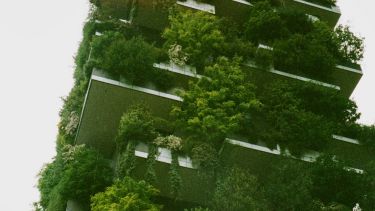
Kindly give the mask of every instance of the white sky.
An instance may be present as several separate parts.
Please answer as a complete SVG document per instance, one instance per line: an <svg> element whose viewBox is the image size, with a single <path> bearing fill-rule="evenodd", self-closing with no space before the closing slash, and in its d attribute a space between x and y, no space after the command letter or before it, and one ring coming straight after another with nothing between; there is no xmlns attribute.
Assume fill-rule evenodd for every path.
<svg viewBox="0 0 375 211"><path fill-rule="evenodd" d="M67 95L73 83L72 76L74 67L73 58L80 42L83 23L88 13L88 0L0 0L0 121L0 210L15 211L31 210L31 203L38 200L38 192L35 187L37 174L44 163L48 162L55 154L55 139L57 132L58 112L62 105L60 97ZM353 30L366 38L366 52L363 67L365 74L353 95L363 115L361 121L367 123L375 123L375 100L374 96L375 86L375 29L371 20L375 20L375 13L371 11L375 5L374 0L340 0L339 4L343 14L340 22L351 24Z"/></svg>

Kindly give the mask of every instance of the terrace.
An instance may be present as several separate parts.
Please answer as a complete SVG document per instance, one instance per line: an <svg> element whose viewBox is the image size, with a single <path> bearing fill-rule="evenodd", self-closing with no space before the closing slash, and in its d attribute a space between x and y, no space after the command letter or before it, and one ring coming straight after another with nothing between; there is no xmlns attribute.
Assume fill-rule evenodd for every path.
<svg viewBox="0 0 375 211"><path fill-rule="evenodd" d="M179 167L178 169L182 184L180 189L179 198L193 203L206 204L207 195L205 191L202 191L202 186L207 191L214 187L212 182L207 182L204 178L200 177L197 171L190 158L186 156L178 156ZM171 151L168 149L158 147L158 154L156 157L156 162L154 167L156 175L156 180L155 185L160 191L160 197L175 198L172 194L170 181L169 177L169 172L172 159ZM135 151L136 161L134 176L142 180L147 170L148 145L141 143L140 142L136 147Z"/></svg>

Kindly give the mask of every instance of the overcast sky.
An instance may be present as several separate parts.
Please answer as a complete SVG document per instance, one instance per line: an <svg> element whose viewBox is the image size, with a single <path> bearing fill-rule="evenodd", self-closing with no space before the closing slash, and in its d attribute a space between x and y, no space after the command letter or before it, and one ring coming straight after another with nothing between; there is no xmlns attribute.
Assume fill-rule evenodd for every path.
<svg viewBox="0 0 375 211"><path fill-rule="evenodd" d="M73 84L72 78L74 66L73 59L79 43L83 24L88 12L88 0L1 0L0 13L0 144L0 210L13 211L31 210L31 203L38 200L38 191L34 187L36 183L36 175L44 163L48 162L55 154L55 138L57 134L58 112L62 105L60 97L67 95ZM371 20L375 20L374 5L373 0L343 0L339 2L343 14L340 22L350 24L353 30L366 38L366 54L363 62L364 76L354 92L354 96L363 115L361 121L367 123L375 123L375 100L374 96L375 86L375 30Z"/></svg>

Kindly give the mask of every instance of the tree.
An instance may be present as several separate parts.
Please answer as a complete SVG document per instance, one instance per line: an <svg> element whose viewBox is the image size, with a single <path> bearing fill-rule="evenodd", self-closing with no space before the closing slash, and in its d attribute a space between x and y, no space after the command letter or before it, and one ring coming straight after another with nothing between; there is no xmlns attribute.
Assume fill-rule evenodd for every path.
<svg viewBox="0 0 375 211"><path fill-rule="evenodd" d="M202 12L193 12L188 10L183 12L178 12L170 16L170 27L165 30L162 36L166 39L165 46L168 50L173 45L178 45L182 47L181 51L182 51L181 55L187 55L187 63L194 65L198 67L203 67L208 61L208 59L215 57L220 51L224 42L224 37L220 29L219 22L215 16Z"/></svg>
<svg viewBox="0 0 375 211"><path fill-rule="evenodd" d="M311 193L313 184L311 178L310 174L308 170L304 164L297 161L289 160L285 162L273 167L274 168L271 174L266 180L265 189L267 199L270 205L270 210L313 210L317 210Z"/></svg>
<svg viewBox="0 0 375 211"><path fill-rule="evenodd" d="M282 23L282 20L278 13L274 11L271 5L267 1L263 1L255 4L250 11L250 16L248 20L245 24L245 37L252 42L257 43L263 42L264 43L268 43L276 39L280 38L286 33L285 28Z"/></svg>
<svg viewBox="0 0 375 211"><path fill-rule="evenodd" d="M116 140L120 148L130 141L135 141L152 142L157 136L154 125L154 121L153 117L148 109L140 105L134 105L128 109L126 113L124 113L120 120L118 134Z"/></svg>
<svg viewBox="0 0 375 211"><path fill-rule="evenodd" d="M62 177L58 185L59 187L58 189L61 195L66 199L74 199L84 204L89 204L90 196L100 191L104 190L105 187L111 184L112 180L113 172L108 162L97 152L93 150L87 148L83 146L78 146L74 147L68 146L63 157L66 168Z"/></svg>
<svg viewBox="0 0 375 211"><path fill-rule="evenodd" d="M189 90L180 94L184 100L180 106L175 106L172 112L179 122L196 140L200 140L212 143L219 143L225 138L227 134L239 129L239 123L250 110L256 109L261 106L260 102L255 98L253 85L245 81L245 76L239 65L240 61L238 58L231 61L221 56L215 64L206 68L205 73L206 77L201 78L197 83L191 83Z"/></svg>
<svg viewBox="0 0 375 211"><path fill-rule="evenodd" d="M161 206L154 204L150 199L158 194L158 190L148 184L144 181L140 181L138 182L129 177L126 177L121 180L116 180L113 185L109 187L103 192L98 193L91 197L91 210L94 211L122 211L120 210L137 211L145 210L152 211L156 211L161 210Z"/></svg>
<svg viewBox="0 0 375 211"><path fill-rule="evenodd" d="M324 203L333 202L337 202L342 203L348 206L352 206L360 200L365 192L364 190L368 188L368 184L363 183L361 177L364 176L353 171L346 170L345 164L342 162L337 160L331 155L323 155L317 159L316 165L314 165L312 169L313 193L314 196L320 198Z"/></svg>
<svg viewBox="0 0 375 211"><path fill-rule="evenodd" d="M146 42L140 37L135 37L129 40L128 40L121 34L117 32L106 32L101 36L94 38L92 45L92 59L95 61L96 67L104 70L113 75L117 75L124 76L130 83L141 84L149 80L152 80L154 75L153 70L153 64L156 60L156 52L154 47Z"/></svg>
<svg viewBox="0 0 375 211"><path fill-rule="evenodd" d="M310 103L309 98L298 94L303 86L297 84L284 82L277 82L264 89L260 96L261 101L264 105L263 111L267 125L263 131L261 136L265 142L269 141L278 143L283 147L287 147L291 153L298 155L305 149L310 149L317 150L322 149L328 144L331 139L332 131L333 127L331 121L328 121L322 114L313 112L315 110L309 110L309 107L305 106L306 104ZM300 93L305 93L308 91L302 92Z"/></svg>
<svg viewBox="0 0 375 211"><path fill-rule="evenodd" d="M355 36L350 30L348 26L339 25L335 30L335 37L339 43L339 50L342 62L347 63L356 63L359 61L363 58L364 49L363 38Z"/></svg>
<svg viewBox="0 0 375 211"><path fill-rule="evenodd" d="M260 210L267 210L267 206L263 194L263 192L256 177L250 174L246 171L238 168L233 168L220 178L217 184L212 201L212 206L213 210L224 211L230 211L234 210L237 211Z"/></svg>

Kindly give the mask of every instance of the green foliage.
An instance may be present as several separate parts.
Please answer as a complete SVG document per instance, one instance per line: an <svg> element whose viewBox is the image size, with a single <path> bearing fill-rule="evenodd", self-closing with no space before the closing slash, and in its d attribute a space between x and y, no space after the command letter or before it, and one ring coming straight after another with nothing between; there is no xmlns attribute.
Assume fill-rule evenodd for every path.
<svg viewBox="0 0 375 211"><path fill-rule="evenodd" d="M363 197L360 201L361 207L363 207L364 210L375 210L375 161L373 161L367 166L366 170L367 170L364 174L364 176L362 182L364 184L363 193Z"/></svg>
<svg viewBox="0 0 375 211"><path fill-rule="evenodd" d="M120 152L125 143L130 141L134 141L149 142L153 141L156 137L156 131L155 131L153 118L148 109L139 105L134 105L128 109L126 113L123 114L120 121L118 134L116 139Z"/></svg>
<svg viewBox="0 0 375 211"><path fill-rule="evenodd" d="M55 188L58 184L62 177L64 168L61 159L55 158L52 163L50 163L44 166L40 172L38 176L39 177L38 184L37 186L40 192L40 199L39 203L41 207L46 208L55 201L59 201L59 195L57 195L56 188Z"/></svg>
<svg viewBox="0 0 375 211"><path fill-rule="evenodd" d="M275 168L271 175L266 179L266 183L265 188L267 199L270 206L270 210L317 210L311 192L313 184L311 179L310 174L304 163L300 163L300 161L291 161L293 160L282 163L277 167L273 167Z"/></svg>
<svg viewBox="0 0 375 211"><path fill-rule="evenodd" d="M156 60L156 53L154 47L143 40L143 38L137 37L128 40L121 34L117 32L107 32L100 36L94 38L92 45L92 57L96 62L96 66L114 75L118 75L122 76L131 83L141 84L153 78L153 64Z"/></svg>
<svg viewBox="0 0 375 211"><path fill-rule="evenodd" d="M329 80L332 73L334 69L336 62L334 57L326 46L320 42L319 38L314 36L304 36L297 34L290 37L289 39L277 41L275 44L274 58L275 64L275 68L280 70L298 74L299 75L305 75L317 79L326 81Z"/></svg>
<svg viewBox="0 0 375 211"><path fill-rule="evenodd" d="M217 151L210 144L204 143L197 143L193 148L191 152L192 156L192 161L199 166L201 170L206 171L212 171L216 169L219 165L219 159Z"/></svg>
<svg viewBox="0 0 375 211"><path fill-rule="evenodd" d="M98 193L91 197L91 211L119 211L123 210L132 211L139 211L143 210L154 211L161 210L161 206L154 204L150 199L158 194L158 190L150 185L143 181L138 182L129 177L125 177L124 179L120 180L116 180L113 185L107 188L104 192Z"/></svg>
<svg viewBox="0 0 375 211"><path fill-rule="evenodd" d="M213 16L204 12L199 12L185 11L183 12L178 12L170 16L170 27L165 30L162 36L166 39L165 46L168 50L171 45L176 44L182 46L182 52L188 56L188 63L198 67L204 66L209 58L215 57L220 50L224 42L224 37L220 30L219 21Z"/></svg>
<svg viewBox="0 0 375 211"><path fill-rule="evenodd" d="M254 5L251 9L249 18L245 25L245 37L249 40L255 43L263 42L267 43L277 38L282 37L285 32L282 23L281 17L276 13L268 2L264 1L265 2L260 2Z"/></svg>
<svg viewBox="0 0 375 211"><path fill-rule="evenodd" d="M265 49L261 49L259 48L256 52L254 59L255 62L257 66L265 70L269 70L273 62L273 58L272 51Z"/></svg>
<svg viewBox="0 0 375 211"><path fill-rule="evenodd" d="M112 180L113 173L110 167L108 162L97 152L93 150L83 147L77 148L68 148L67 154L64 158L65 163L66 167L65 167L63 175L59 183L59 194L66 199L75 199L85 204L89 202L91 195L103 190L107 186L111 184Z"/></svg>
<svg viewBox="0 0 375 211"><path fill-rule="evenodd" d="M65 210L67 200L74 199L84 204L88 204L90 195L102 190L112 182L112 171L107 161L97 152L87 148L82 145L78 146L65 145L58 154L52 163L45 166L41 171L39 175L38 188L40 190L41 196L39 204L45 210Z"/></svg>
<svg viewBox="0 0 375 211"><path fill-rule="evenodd" d="M260 107L260 103L255 97L253 92L254 88L251 84L245 82L245 76L239 66L240 60L229 61L227 58L220 57L215 65L205 68L205 75L208 77L204 77L194 84L191 82L189 90L180 95L184 100L180 106L174 108L173 113L186 130L197 140L215 143L219 143L230 133L238 129L240 121L244 118L245 114L251 110Z"/></svg>
<svg viewBox="0 0 375 211"><path fill-rule="evenodd" d="M168 135L170 136L162 137L160 136L155 139L154 142L157 146L164 147L169 149L172 151L177 152L182 150L183 140L179 137L172 135Z"/></svg>
<svg viewBox="0 0 375 211"><path fill-rule="evenodd" d="M281 144L282 147L286 146L293 154L299 155L304 148L317 150L322 149L330 142L333 129L333 124L319 112L321 109L325 109L326 104L322 104L316 103L315 106L308 110L307 104L311 102L309 96L303 95L309 92L309 90L314 90L314 86L309 86L305 87L297 84L289 83L283 83L279 82L266 87L264 91L260 96L261 100L264 105L264 110L263 110L268 126L264 127L261 136L264 142L272 142Z"/></svg>
<svg viewBox="0 0 375 211"><path fill-rule="evenodd" d="M169 178L171 186L171 192L174 197L175 198L177 199L179 195L182 183L182 180L178 170L179 166L178 160L178 156L175 152L173 153L172 154L172 162L170 168L169 174Z"/></svg>
<svg viewBox="0 0 375 211"><path fill-rule="evenodd" d="M363 57L364 49L363 38L359 37L356 37L350 30L348 26L338 25L340 26L336 27L335 32L336 38L340 44L339 50L341 58L342 58L342 62L347 63L356 63L362 59Z"/></svg>
<svg viewBox="0 0 375 211"><path fill-rule="evenodd" d="M229 211L234 210L238 211L259 210L267 210L267 206L264 199L263 192L256 177L250 174L246 171L238 168L233 168L219 179L214 194L212 201L212 206L213 210L222 211Z"/></svg>
<svg viewBox="0 0 375 211"><path fill-rule="evenodd" d="M313 167L312 172L313 190L313 194L324 202L339 202L351 206L353 205L361 199L365 189L366 184L361 181L361 175L353 171L344 170L346 165L340 161L335 160L333 156L325 155L321 156Z"/></svg>
<svg viewBox="0 0 375 211"><path fill-rule="evenodd" d="M156 160L156 157L158 153L157 147L153 144L149 144L148 149L150 150L148 151L147 164L145 178L146 181L151 184L155 184L157 178L156 177L155 168L154 168Z"/></svg>
<svg viewBox="0 0 375 211"><path fill-rule="evenodd" d="M127 144L124 152L122 148L121 150L118 149L119 156L118 157L116 169L116 178L122 178L126 176L130 176L132 172L136 166L135 165L136 158L134 154L135 149L136 145L135 141L132 141L127 142Z"/></svg>

